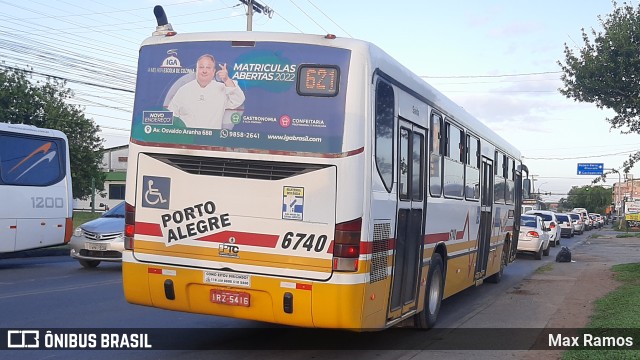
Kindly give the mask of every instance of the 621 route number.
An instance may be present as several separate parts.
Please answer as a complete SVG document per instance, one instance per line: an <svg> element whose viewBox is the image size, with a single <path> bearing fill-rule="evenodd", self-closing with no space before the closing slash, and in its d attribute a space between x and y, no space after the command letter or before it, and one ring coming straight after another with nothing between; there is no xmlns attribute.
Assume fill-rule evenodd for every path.
<svg viewBox="0 0 640 360"><path fill-rule="evenodd" d="M293 246L292 250L297 250L300 246L308 251L314 250L316 252L322 252L327 242L328 237L325 235L316 236L315 234L309 234L288 232L283 236L281 247L284 249L288 249Z"/></svg>

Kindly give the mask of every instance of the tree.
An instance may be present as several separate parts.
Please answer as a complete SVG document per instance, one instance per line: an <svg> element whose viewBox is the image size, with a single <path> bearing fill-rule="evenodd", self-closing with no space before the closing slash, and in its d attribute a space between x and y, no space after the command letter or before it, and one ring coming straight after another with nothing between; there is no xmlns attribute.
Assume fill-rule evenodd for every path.
<svg viewBox="0 0 640 360"><path fill-rule="evenodd" d="M612 118L606 118L613 128L622 128L624 133L640 133L640 58L637 53L640 48L640 4L637 9L626 3L619 7L614 0L612 13L604 17L599 15L598 19L604 30L597 32L591 28L592 40L582 28L582 38L584 45L577 53L565 43L564 47L565 63L558 62L563 72L561 77L564 87L558 90L565 96L577 101L593 103L599 108L612 109L617 114ZM640 158L640 152L635 152L624 164L624 171L628 172Z"/></svg>
<svg viewBox="0 0 640 360"><path fill-rule="evenodd" d="M577 186L572 187L568 194L568 198L562 198L559 203L562 208L569 211L574 208L584 208L591 212L604 214L607 207L609 207L613 199L612 189L599 186L590 186L577 187Z"/></svg>
<svg viewBox="0 0 640 360"><path fill-rule="evenodd" d="M65 88L66 82L54 79L34 82L29 80L27 71L16 69L0 70L0 121L11 123L18 123L59 130L65 133L69 140L73 198L85 199L92 194L92 179L95 179L95 186L97 190L104 190L104 174L101 170L102 154L103 150L102 141L98 134L100 128L91 120L86 118L79 107L70 104L65 101L73 95L70 89Z"/></svg>

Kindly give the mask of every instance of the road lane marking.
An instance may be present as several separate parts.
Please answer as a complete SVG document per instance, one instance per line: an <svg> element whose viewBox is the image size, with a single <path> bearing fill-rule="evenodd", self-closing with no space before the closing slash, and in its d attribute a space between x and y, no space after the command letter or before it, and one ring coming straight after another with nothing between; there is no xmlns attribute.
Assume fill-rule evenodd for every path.
<svg viewBox="0 0 640 360"><path fill-rule="evenodd" d="M122 280L114 280L112 281L107 281L103 282L84 285L74 286L45 290L39 291L25 292L7 295L0 296L0 299L6 299L19 297L33 295L38 295L50 293L68 291L100 286L115 284L122 284Z"/></svg>

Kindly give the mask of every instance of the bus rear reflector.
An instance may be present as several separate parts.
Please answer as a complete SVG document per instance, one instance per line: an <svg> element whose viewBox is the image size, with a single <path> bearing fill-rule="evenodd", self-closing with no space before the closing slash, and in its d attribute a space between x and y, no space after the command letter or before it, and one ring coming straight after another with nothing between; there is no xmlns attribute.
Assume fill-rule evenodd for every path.
<svg viewBox="0 0 640 360"><path fill-rule="evenodd" d="M135 207L125 202L125 229L124 233L125 237L124 246L126 250L134 250L135 221Z"/></svg>
<svg viewBox="0 0 640 360"><path fill-rule="evenodd" d="M333 270L351 272L357 271L358 267L358 260L360 253L360 241L361 237L362 217L354 220L338 224L336 224L335 231L333 253Z"/></svg>

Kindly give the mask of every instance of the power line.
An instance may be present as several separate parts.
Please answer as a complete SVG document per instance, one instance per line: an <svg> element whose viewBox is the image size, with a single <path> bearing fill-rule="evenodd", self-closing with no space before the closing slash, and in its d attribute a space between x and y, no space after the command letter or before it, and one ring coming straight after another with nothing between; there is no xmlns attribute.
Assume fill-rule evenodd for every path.
<svg viewBox="0 0 640 360"><path fill-rule="evenodd" d="M309 3L319 11L326 17L334 24L340 29L344 32L351 38L353 38L354 37L350 34L343 28L338 24L330 17L325 13L310 0L307 0Z"/></svg>
<svg viewBox="0 0 640 360"><path fill-rule="evenodd" d="M75 83L107 89L121 91L131 93L135 93L135 91L129 89L119 88L83 81L70 79L50 74L43 73L31 70L26 70L1 64L0 63L0 68L10 69L16 71L24 71L24 72L48 77L73 83Z"/></svg>
<svg viewBox="0 0 640 360"><path fill-rule="evenodd" d="M321 25L312 17L308 14L301 8L292 0L288 0L297 8L306 16L310 19L325 32L325 34L331 33L328 31Z"/></svg>

